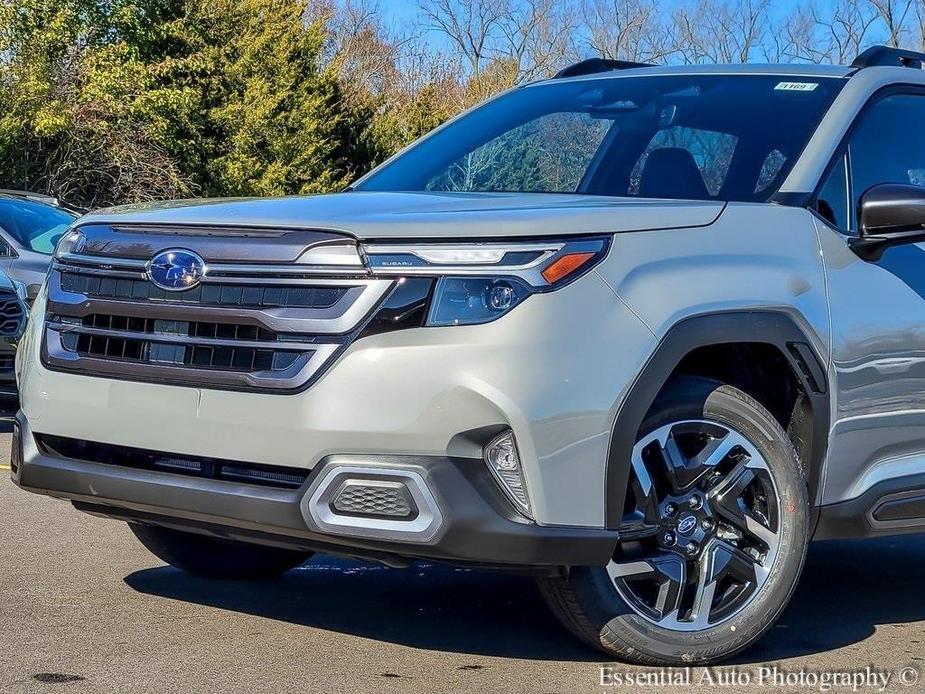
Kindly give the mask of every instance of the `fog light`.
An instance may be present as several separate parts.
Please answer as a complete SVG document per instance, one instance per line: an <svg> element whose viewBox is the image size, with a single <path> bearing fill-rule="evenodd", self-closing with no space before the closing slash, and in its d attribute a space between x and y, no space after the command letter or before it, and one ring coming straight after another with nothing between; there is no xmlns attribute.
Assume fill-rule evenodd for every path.
<svg viewBox="0 0 925 694"><path fill-rule="evenodd" d="M485 459L489 468L499 483L502 489L519 511L532 518L532 513L524 479L523 472L513 432L506 431L489 442L485 449Z"/></svg>

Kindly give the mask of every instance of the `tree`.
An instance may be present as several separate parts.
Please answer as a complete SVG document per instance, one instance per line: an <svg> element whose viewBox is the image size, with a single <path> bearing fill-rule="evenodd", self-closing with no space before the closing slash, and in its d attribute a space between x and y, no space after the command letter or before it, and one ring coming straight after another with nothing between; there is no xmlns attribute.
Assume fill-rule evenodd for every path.
<svg viewBox="0 0 925 694"><path fill-rule="evenodd" d="M11 186L51 191L73 201L94 205L119 200L157 196L174 197L189 190L189 182L170 159L146 123L138 121L130 105L135 90L145 81L143 71L125 46L110 41L114 17L124 9L121 3L106 5L88 0L21 0L0 4L0 77L0 169Z"/></svg>
<svg viewBox="0 0 925 694"><path fill-rule="evenodd" d="M286 0L108 0L8 0L0 6L0 106L0 162L10 184L48 191L75 202L95 206L116 202L196 195L264 195L328 191L343 186L355 175L351 138L365 115L346 107L334 69L321 63L327 29L321 20L307 21L308 4Z"/></svg>
<svg viewBox="0 0 925 694"><path fill-rule="evenodd" d="M585 0L581 14L584 31L576 32L576 41L580 46L578 54L588 53L610 59L619 59L637 62L665 62L674 52L668 27L654 0Z"/></svg>
<svg viewBox="0 0 925 694"><path fill-rule="evenodd" d="M207 105L207 120L214 132L217 154L207 165L206 190L219 194L256 195L324 192L344 186L353 175L343 126L350 115L343 106L335 73L319 65L326 31L319 21L303 24L306 5L286 0L213 0L196 8L207 31L202 49L189 58L211 61L207 71L209 85L215 88L219 97Z"/></svg>

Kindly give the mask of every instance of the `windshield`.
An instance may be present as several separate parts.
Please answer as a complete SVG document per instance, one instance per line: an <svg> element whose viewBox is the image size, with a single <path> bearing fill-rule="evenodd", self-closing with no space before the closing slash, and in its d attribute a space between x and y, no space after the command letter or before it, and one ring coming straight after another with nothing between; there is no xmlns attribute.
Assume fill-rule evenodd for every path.
<svg viewBox="0 0 925 694"><path fill-rule="evenodd" d="M834 78L798 78L762 75L664 75L544 83L513 90L468 113L417 144L358 183L354 189L380 191L539 192L709 200L766 201L776 192L845 80Z"/></svg>
<svg viewBox="0 0 925 694"><path fill-rule="evenodd" d="M0 227L13 237L22 247L43 254L52 254L59 238L77 217L68 211L45 204L27 200L11 199L0 199Z"/></svg>

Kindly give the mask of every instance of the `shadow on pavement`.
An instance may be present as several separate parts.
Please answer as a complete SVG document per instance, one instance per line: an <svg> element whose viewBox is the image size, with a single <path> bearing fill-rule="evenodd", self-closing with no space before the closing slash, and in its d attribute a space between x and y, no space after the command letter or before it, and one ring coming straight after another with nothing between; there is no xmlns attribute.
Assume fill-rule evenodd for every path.
<svg viewBox="0 0 925 694"><path fill-rule="evenodd" d="M542 660L605 661L607 657L584 646L568 635L549 614L530 578L423 563L401 570L320 555L279 580L259 585L235 582L221 583L191 577L169 567L141 570L126 577L125 582L136 591L302 625L431 650ZM811 548L800 587L779 623L756 646L734 659L740 663L755 663L819 653L863 641L880 625L925 620L925 607L919 592L925 581L925 536L909 536L878 540L818 543ZM918 653L922 646L912 643L909 649Z"/></svg>
<svg viewBox="0 0 925 694"><path fill-rule="evenodd" d="M264 583L218 582L192 577L169 567L141 570L124 579L132 589L146 593L353 635L431 650L531 659L600 661L603 657L564 634L546 607L529 577L455 568L421 562L408 569L396 569L318 554L312 560L278 580Z"/></svg>

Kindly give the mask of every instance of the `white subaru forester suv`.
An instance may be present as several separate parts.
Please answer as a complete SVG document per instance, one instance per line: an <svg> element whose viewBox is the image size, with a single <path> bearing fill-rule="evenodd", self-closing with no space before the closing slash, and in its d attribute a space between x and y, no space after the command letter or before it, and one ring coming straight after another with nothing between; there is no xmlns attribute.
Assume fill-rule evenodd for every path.
<svg viewBox="0 0 925 694"><path fill-rule="evenodd" d="M785 66L650 67L593 59L495 98L433 132L341 193L312 197L157 204L100 211L80 218L60 242L17 358L21 403L14 434L12 479L24 489L68 500L83 511L124 521L158 557L191 573L220 578L262 578L280 574L319 550L404 566L418 558L536 572L543 595L564 624L581 639L620 658L647 663L706 663L752 644L780 615L796 586L810 539L925 531L925 249L925 76L922 55L879 47L863 53L851 67Z"/></svg>

